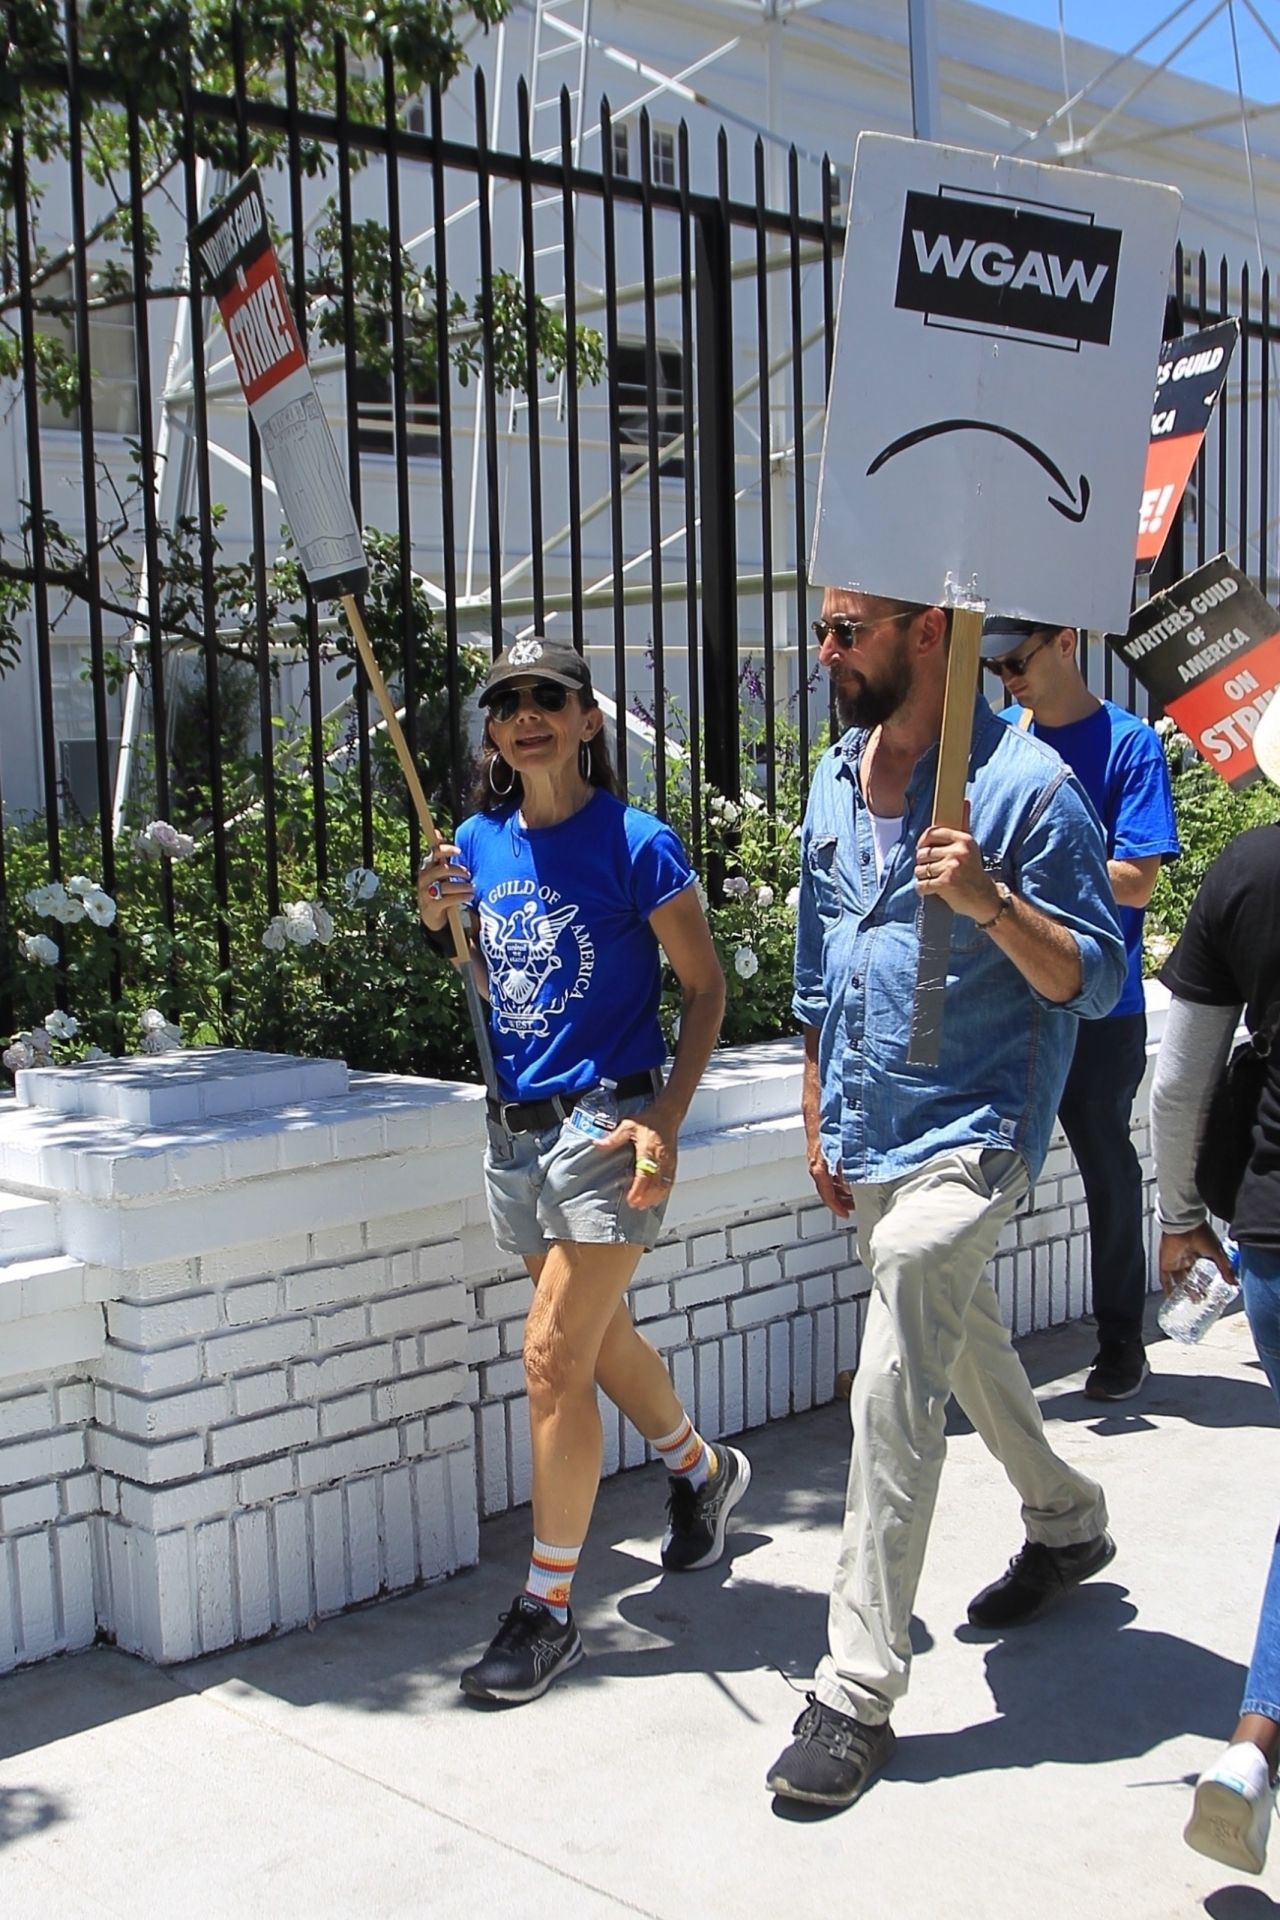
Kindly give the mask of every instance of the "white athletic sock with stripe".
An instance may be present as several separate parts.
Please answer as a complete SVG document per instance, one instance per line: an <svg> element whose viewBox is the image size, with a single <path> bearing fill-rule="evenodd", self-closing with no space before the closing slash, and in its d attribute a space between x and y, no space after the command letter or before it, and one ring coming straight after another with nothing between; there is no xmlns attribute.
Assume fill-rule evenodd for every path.
<svg viewBox="0 0 1280 1920"><path fill-rule="evenodd" d="M714 1463L712 1452L685 1414L680 1424L672 1433L651 1443L663 1458L670 1475L686 1479L695 1490L700 1489L710 1476Z"/></svg>
<svg viewBox="0 0 1280 1920"><path fill-rule="evenodd" d="M571 1588L582 1548L543 1544L535 1536L525 1591L527 1596L546 1607L562 1626L568 1620Z"/></svg>

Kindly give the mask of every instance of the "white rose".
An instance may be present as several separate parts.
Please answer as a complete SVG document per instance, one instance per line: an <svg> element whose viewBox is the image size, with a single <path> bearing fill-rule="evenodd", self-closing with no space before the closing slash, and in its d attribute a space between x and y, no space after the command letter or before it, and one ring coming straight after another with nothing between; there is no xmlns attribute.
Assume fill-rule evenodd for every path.
<svg viewBox="0 0 1280 1920"><path fill-rule="evenodd" d="M346 904L350 908L361 902L369 900L377 893L380 885L379 877L374 870L363 867L355 867L347 872L343 881L346 897Z"/></svg>
<svg viewBox="0 0 1280 1920"><path fill-rule="evenodd" d="M87 876L81 875L75 875L67 883L67 892L72 895L84 896L98 890L97 883Z"/></svg>
<svg viewBox="0 0 1280 1920"><path fill-rule="evenodd" d="M754 950L749 945L742 945L736 951L734 957L735 970L743 980L750 980L759 971L759 960Z"/></svg>
<svg viewBox="0 0 1280 1920"><path fill-rule="evenodd" d="M5 1049L0 1057L6 1069L12 1074L31 1068L35 1063L34 1052L28 1041L18 1040Z"/></svg>
<svg viewBox="0 0 1280 1920"><path fill-rule="evenodd" d="M708 804L708 812L714 816L721 814L724 810L725 804L724 798L717 794L712 796Z"/></svg>
<svg viewBox="0 0 1280 1920"><path fill-rule="evenodd" d="M309 945L316 940L317 930L311 906L306 902L294 902L286 904L283 910L283 928L286 939L300 946Z"/></svg>
<svg viewBox="0 0 1280 1920"><path fill-rule="evenodd" d="M762 908L768 908L773 905L775 897L773 887L763 883L757 890L757 904Z"/></svg>
<svg viewBox="0 0 1280 1920"><path fill-rule="evenodd" d="M169 1021L159 1009L149 1008L141 1014L140 1023L143 1034L143 1051L149 1054L161 1054L182 1049L182 1040L180 1028Z"/></svg>
<svg viewBox="0 0 1280 1920"><path fill-rule="evenodd" d="M737 823L741 816L741 809L736 803L730 800L725 800L722 805L722 817L725 824L731 827Z"/></svg>
<svg viewBox="0 0 1280 1920"><path fill-rule="evenodd" d="M334 936L334 923L332 917L325 908L317 903L311 903L311 913L317 941L322 945L328 945Z"/></svg>
<svg viewBox="0 0 1280 1920"><path fill-rule="evenodd" d="M179 831L166 821L156 820L150 823L146 831L150 843L161 855L174 859L188 858L194 851L196 843L192 837Z"/></svg>
<svg viewBox="0 0 1280 1920"><path fill-rule="evenodd" d="M57 964L59 956L59 949L53 940L41 934L21 936L20 942L25 959L46 966L53 966Z"/></svg>
<svg viewBox="0 0 1280 1920"><path fill-rule="evenodd" d="M57 908L67 897L65 888L60 883L52 882L32 890L25 895L25 901L29 909L39 917L54 917Z"/></svg>
<svg viewBox="0 0 1280 1920"><path fill-rule="evenodd" d="M277 915L269 923L262 936L261 946L272 952L282 952L286 944L284 916Z"/></svg>
<svg viewBox="0 0 1280 1920"><path fill-rule="evenodd" d="M83 911L94 924L100 927L108 927L116 920L117 908L114 899L99 888L95 888L83 896Z"/></svg>
<svg viewBox="0 0 1280 1920"><path fill-rule="evenodd" d="M726 897L736 899L745 897L749 891L749 883L743 876L731 876L724 881L723 890Z"/></svg>
<svg viewBox="0 0 1280 1920"><path fill-rule="evenodd" d="M76 1018L56 1008L46 1016L44 1023L45 1030L55 1039L72 1039L79 1030L80 1024Z"/></svg>
<svg viewBox="0 0 1280 1920"><path fill-rule="evenodd" d="M51 1042L49 1033L45 1027L39 1026L31 1031L30 1036L21 1036L28 1039L37 1057L37 1063L47 1063L51 1052Z"/></svg>
<svg viewBox="0 0 1280 1920"><path fill-rule="evenodd" d="M50 915L61 923L71 925L77 924L85 917L86 905L82 899L63 892L60 898L53 903L50 909Z"/></svg>
<svg viewBox="0 0 1280 1920"><path fill-rule="evenodd" d="M96 1045L91 1045L84 1059L90 1063L96 1063L110 1059L112 1056Z"/></svg>
<svg viewBox="0 0 1280 1920"><path fill-rule="evenodd" d="M795 885L788 892L785 898L785 903L787 907L793 910L798 908L800 897L800 889L799 885Z"/></svg>

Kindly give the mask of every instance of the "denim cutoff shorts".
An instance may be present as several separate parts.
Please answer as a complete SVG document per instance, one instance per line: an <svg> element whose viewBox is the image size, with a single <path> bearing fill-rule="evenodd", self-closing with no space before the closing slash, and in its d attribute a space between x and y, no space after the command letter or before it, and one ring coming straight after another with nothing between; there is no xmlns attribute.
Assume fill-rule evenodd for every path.
<svg viewBox="0 0 1280 1920"><path fill-rule="evenodd" d="M628 1205L625 1196L635 1174L635 1152L629 1139L615 1146L593 1140L573 1126L571 1117L543 1131L510 1134L490 1116L484 1166L486 1202L497 1246L506 1253L542 1255L553 1241L638 1245L651 1250L660 1236L667 1201L640 1211ZM641 1095L619 1102L620 1118L632 1117L652 1103L652 1095Z"/></svg>

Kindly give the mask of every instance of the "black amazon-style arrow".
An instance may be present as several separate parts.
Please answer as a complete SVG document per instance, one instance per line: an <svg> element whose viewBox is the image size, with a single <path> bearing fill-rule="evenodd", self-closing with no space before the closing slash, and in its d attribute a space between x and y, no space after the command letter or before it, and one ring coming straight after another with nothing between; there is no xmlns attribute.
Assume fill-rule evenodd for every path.
<svg viewBox="0 0 1280 1920"><path fill-rule="evenodd" d="M893 442L878 454L867 469L867 477L871 477L896 455L937 436L960 431L975 431L991 433L1008 440L1032 457L1066 496L1065 501L1050 496L1047 503L1067 520L1081 523L1087 513L1091 495L1090 481L1083 473L1080 477L1078 491L1072 489L1065 475L1046 453L1026 437L1008 428L979 420L958 419L938 422L909 432Z"/></svg>

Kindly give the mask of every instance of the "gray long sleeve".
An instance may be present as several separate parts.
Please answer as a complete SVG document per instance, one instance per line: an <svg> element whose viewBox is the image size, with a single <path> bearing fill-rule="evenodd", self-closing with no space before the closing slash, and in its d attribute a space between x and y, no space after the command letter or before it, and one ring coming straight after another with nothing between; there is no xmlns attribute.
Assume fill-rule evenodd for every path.
<svg viewBox="0 0 1280 1920"><path fill-rule="evenodd" d="M1187 1232L1205 1221L1208 1212L1195 1186L1195 1161L1211 1098L1225 1063L1242 1008L1199 1004L1174 997L1170 1003L1156 1062L1150 1105L1157 1192L1156 1219L1162 1231Z"/></svg>

